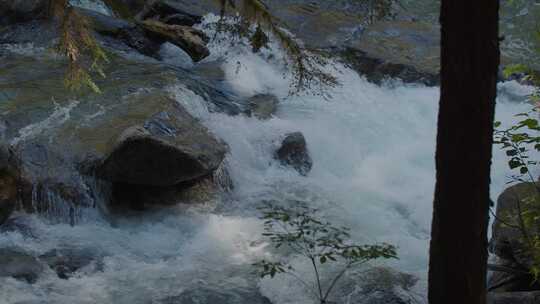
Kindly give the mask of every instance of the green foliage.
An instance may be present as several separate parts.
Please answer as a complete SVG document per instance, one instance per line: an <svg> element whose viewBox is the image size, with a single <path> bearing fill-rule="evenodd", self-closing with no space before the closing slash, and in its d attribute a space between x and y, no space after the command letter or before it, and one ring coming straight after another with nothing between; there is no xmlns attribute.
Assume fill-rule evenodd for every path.
<svg viewBox="0 0 540 304"><path fill-rule="evenodd" d="M291 93L296 93L310 89L313 92L321 94L325 88L336 86L338 83L335 77L324 71L324 66L328 64L328 60L321 53L317 54L308 50L287 31L282 26L278 19L273 16L262 0L217 0L221 8L221 19L218 23L217 32L224 30L229 30L240 37L249 38L254 52L267 45L269 34L278 41L287 54L287 63L291 68L294 79L291 89ZM353 1L363 4L367 13L365 25L392 15L392 8L398 0L357 0ZM223 20L227 11L231 11L233 16L237 16L236 26L226 26ZM256 27L255 31L250 30L251 25Z"/></svg>
<svg viewBox="0 0 540 304"><path fill-rule="evenodd" d="M238 16L235 27L228 27L233 29L232 32L240 37L246 37L251 41L253 49L258 51L265 44L264 37L270 34L278 41L287 54L287 64L291 66L294 78L292 94L309 89L313 89L317 84L320 88L331 87L337 85L337 81L335 77L323 71L322 67L327 63L319 56L314 55L303 48L300 42L295 39L279 25L279 21L272 15L262 0L219 0L221 7L221 19L218 25L218 31L228 28L223 26L223 19L227 11L231 10L234 14ZM254 33L250 29L250 25L256 25L256 29Z"/></svg>
<svg viewBox="0 0 540 304"><path fill-rule="evenodd" d="M66 87L72 90L79 90L86 87L97 93L101 93L100 89L93 80L92 75L97 75L104 78L103 65L109 61L108 56L95 39L91 32L90 25L90 21L84 16L79 13L65 0L52 0L51 15L60 21L60 39L57 48L57 52L68 59L68 67L64 81Z"/></svg>
<svg viewBox="0 0 540 304"><path fill-rule="evenodd" d="M540 164L540 160L530 158L529 153L532 151L537 153L540 152L540 126L538 120L538 106L529 112L515 115L522 118L519 122L503 130L496 129L501 127L501 122L495 122L494 143L500 145L507 155L509 168L519 172L511 177L510 183L517 182L522 182L530 184L532 189L528 195L517 202L516 216L507 216L503 219L499 219L509 227L514 228L519 230L522 236L522 241L526 246L528 255L530 256L533 262L530 271L537 281L540 277L540 189L536 183L536 179L533 175L531 169Z"/></svg>
<svg viewBox="0 0 540 304"><path fill-rule="evenodd" d="M310 284L297 274L292 266L288 262L263 260L254 264L259 270L261 277L269 277L273 278L278 274L286 274L294 277L316 296L320 303L325 303L338 282L348 270L376 259L397 259L396 247L388 244L360 245L352 243L350 239L349 229L342 227L338 227L317 217L319 210L309 207L304 203L298 202L294 207L284 207L271 204L266 205L260 209L265 227L263 235L277 248L284 247L289 249L297 255L310 261L315 277L315 282ZM327 286L323 286L320 275L320 268L331 263L337 264L343 268L336 274Z"/></svg>
<svg viewBox="0 0 540 304"><path fill-rule="evenodd" d="M503 74L504 78L508 78L515 74L527 73L531 70L528 67L522 64L513 64L515 65L510 65L505 67L503 71Z"/></svg>
<svg viewBox="0 0 540 304"><path fill-rule="evenodd" d="M519 174L514 176L513 180L522 182L531 181L535 181L530 172L530 166L535 166L539 165L539 160L530 159L528 153L531 149L540 152L540 126L537 118L533 117L539 113L535 109L530 112L515 115L523 118L518 123L504 130L495 129L494 134L494 143L499 144L509 158L508 163L510 169L519 171ZM495 122L495 128L499 128L501 124L500 122Z"/></svg>

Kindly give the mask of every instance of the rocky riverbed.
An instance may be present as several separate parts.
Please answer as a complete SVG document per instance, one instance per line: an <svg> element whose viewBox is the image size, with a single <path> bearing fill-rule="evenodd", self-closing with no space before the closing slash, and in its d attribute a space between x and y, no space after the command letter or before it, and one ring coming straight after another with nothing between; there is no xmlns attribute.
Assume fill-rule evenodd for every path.
<svg viewBox="0 0 540 304"><path fill-rule="evenodd" d="M400 12L397 18L366 27L360 25L354 10L327 2L286 1L270 3L270 8L307 46L332 55L332 64L324 68L341 82L322 96L307 94L289 95L292 80L282 60L284 54L274 42L256 55L243 43L232 45L227 35L215 40L212 30L216 6L210 1L157 1L150 10L139 1L124 1L125 5L110 6L110 1L73 1L80 13L90 19L98 42L104 47L111 62L105 65L105 78L95 78L102 93L68 91L63 84L66 62L52 50L58 38L57 25L43 18L44 1L0 1L0 248L0 299L9 304L63 303L313 303L298 283L285 277L277 281L257 279L250 264L257 259L278 254L259 238L262 231L257 208L263 201L308 202L323 210L329 219L351 227L357 242L385 241L399 245L400 262L376 266L378 270L362 278L362 272L351 273L339 288L338 302L365 304L425 302L427 249L434 170L432 162L438 90L438 35L429 14L419 21L419 11ZM512 81L500 84L499 118L506 122L526 105L522 104L531 89ZM504 189L504 155L495 154L494 196ZM303 262L290 254L286 256L304 275L309 275Z"/></svg>

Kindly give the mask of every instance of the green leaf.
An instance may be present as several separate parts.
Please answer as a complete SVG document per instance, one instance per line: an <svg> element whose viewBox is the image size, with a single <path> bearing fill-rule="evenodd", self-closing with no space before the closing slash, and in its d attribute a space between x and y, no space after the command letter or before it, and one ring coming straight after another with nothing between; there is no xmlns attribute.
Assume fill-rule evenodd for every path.
<svg viewBox="0 0 540 304"><path fill-rule="evenodd" d="M515 156L517 155L517 151L515 150L508 150L507 152L506 150L506 155L509 156Z"/></svg>
<svg viewBox="0 0 540 304"><path fill-rule="evenodd" d="M510 169L514 169L521 166L522 164L521 162L513 159L508 162Z"/></svg>
<svg viewBox="0 0 540 304"><path fill-rule="evenodd" d="M503 70L503 74L504 78L508 78L514 74L526 73L529 70L528 67L522 64L513 64L515 65L510 65L504 68Z"/></svg>
<svg viewBox="0 0 540 304"><path fill-rule="evenodd" d="M320 259L320 263L322 264L326 263L327 260L325 256L322 256Z"/></svg>

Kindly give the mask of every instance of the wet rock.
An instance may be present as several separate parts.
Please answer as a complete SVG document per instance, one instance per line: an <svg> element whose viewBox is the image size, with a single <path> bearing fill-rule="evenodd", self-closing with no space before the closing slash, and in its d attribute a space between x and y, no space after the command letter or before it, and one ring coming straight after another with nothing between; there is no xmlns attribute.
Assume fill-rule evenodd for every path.
<svg viewBox="0 0 540 304"><path fill-rule="evenodd" d="M14 23L23 22L27 21L46 17L47 13L48 4L49 0L0 0L0 25L8 25Z"/></svg>
<svg viewBox="0 0 540 304"><path fill-rule="evenodd" d="M499 257L506 260L514 261L528 269L533 265L533 259L527 251L526 247L522 241L523 237L519 229L511 227L504 223L509 223L517 225L518 203L521 202L522 211L525 207L522 200L535 193L535 184L531 183L521 183L510 187L504 191L498 198L497 203L496 218L492 227L492 237L490 241L490 251ZM537 182L536 187L540 187L540 182Z"/></svg>
<svg viewBox="0 0 540 304"><path fill-rule="evenodd" d="M52 22L48 22L41 20L35 20L23 23L15 24L4 27L0 27L0 43L5 44L31 44L35 47L41 47L46 48L51 47L58 36L58 26Z"/></svg>
<svg viewBox="0 0 540 304"><path fill-rule="evenodd" d="M39 259L47 264L50 268L56 272L59 278L64 279L68 279L77 271L94 263L99 263L100 256L96 257L94 253L90 251L82 249L55 249L40 256Z"/></svg>
<svg viewBox="0 0 540 304"><path fill-rule="evenodd" d="M535 304L540 303L540 294L539 290L534 292L492 292L488 293L487 298L487 304Z"/></svg>
<svg viewBox="0 0 540 304"><path fill-rule="evenodd" d="M15 176L11 174L5 169L0 169L0 225L4 224L7 221L14 210L16 205L17 191L17 185Z"/></svg>
<svg viewBox="0 0 540 304"><path fill-rule="evenodd" d="M150 2L137 14L136 18L139 20L143 20L150 19L159 20L164 23L173 25L192 26L202 21L202 15L196 15L185 12L177 2L168 0L155 0Z"/></svg>
<svg viewBox="0 0 540 304"><path fill-rule="evenodd" d="M42 265L38 260L38 259L26 253L14 249L4 248L0 248L0 277L12 277L16 279L25 281L29 283L35 283L44 269Z"/></svg>
<svg viewBox="0 0 540 304"><path fill-rule="evenodd" d="M134 28L135 24L126 20L103 14L93 10L81 8L74 8L77 12L86 17L91 21L90 25L91 25L93 29L99 33L104 34L116 36L120 34L120 32Z"/></svg>
<svg viewBox="0 0 540 304"><path fill-rule="evenodd" d="M224 143L217 139L174 100L165 97L160 111L156 111L140 124L131 126L119 135L116 142L106 154L104 162L97 169L98 176L107 180L118 183L167 187L209 175L218 168L224 158L227 148Z"/></svg>
<svg viewBox="0 0 540 304"><path fill-rule="evenodd" d="M5 222L6 222L15 208L17 196L17 181L16 176L12 167L10 160L9 152L7 147L4 143L0 142L0 226Z"/></svg>
<svg viewBox="0 0 540 304"><path fill-rule="evenodd" d="M414 67L403 64L388 62L382 59L369 56L367 53L361 50L352 48L347 48L339 52L345 63L360 74L365 76L369 81L380 85L384 80L391 78L396 78L401 80L406 83L420 83L429 86L434 86L439 84L439 75L418 71Z"/></svg>
<svg viewBox="0 0 540 304"><path fill-rule="evenodd" d="M402 19L396 20L380 21L366 28L359 36L352 39L347 44L350 48L362 51L370 58L378 58L384 63L390 63L395 64L399 67L407 67L421 75L438 75L440 68L440 28L437 23L427 22L416 20L410 20Z"/></svg>
<svg viewBox="0 0 540 304"><path fill-rule="evenodd" d="M212 175L166 187L160 186L137 185L121 183L115 183L112 190L113 202L111 210L116 213L123 214L126 208L133 210L142 211L151 206L165 206L179 204L193 204L209 202L218 198L218 196L231 191L234 187L231 180L228 172L222 164Z"/></svg>
<svg viewBox="0 0 540 304"><path fill-rule="evenodd" d="M111 37L120 41L144 55L159 58L158 53L164 40L156 37L150 37L142 28L131 22L110 16L105 15L95 11L80 8L76 8L80 13L89 18L90 23L94 30L100 34Z"/></svg>
<svg viewBox="0 0 540 304"><path fill-rule="evenodd" d="M206 288L198 288L196 289L191 289L183 292L179 295L166 298L157 302L161 304L190 304L209 303L232 304L240 303L261 304L271 304L270 300L256 292L250 292L239 290L222 290L224 289L217 290Z"/></svg>
<svg viewBox="0 0 540 304"><path fill-rule="evenodd" d="M305 138L302 133L298 132L287 134L280 147L276 152L276 158L280 160L281 164L292 167L302 175L305 176L309 173L313 165L313 162L310 156L307 148L307 144Z"/></svg>
<svg viewBox="0 0 540 304"><path fill-rule="evenodd" d="M191 57L194 62L198 62L209 56L210 52L206 46L210 39L200 30L191 27L180 25L171 25L155 20L145 20L138 23L145 29L145 30L179 47L187 53Z"/></svg>
<svg viewBox="0 0 540 304"><path fill-rule="evenodd" d="M111 63L105 66L106 80L95 79L103 94L83 92L75 99L72 93L64 87L63 80L66 68L65 62L44 54L37 57L7 52L4 60L0 60L0 85L4 94L0 94L2 118L5 123L2 134L13 153L14 163L18 163L21 180L20 191L21 205L31 212L37 212L61 222L76 223L88 208L102 208L110 199L110 185L115 182L136 185L167 187L186 181L210 175L218 168L227 150L226 146L185 110L176 99L171 99L168 87L179 86L176 90L189 90L207 99L209 108L213 111L232 109L232 98L206 82L202 82L185 70L179 72L156 63L142 62L111 55ZM136 153L129 156L120 156L127 151ZM148 173L153 167L161 172ZM25 89L21 90L20 83L26 83Z"/></svg>
<svg viewBox="0 0 540 304"><path fill-rule="evenodd" d="M534 283L534 278L528 270L514 261L512 261L501 259L497 259L496 263L487 265L491 273L488 277L488 291L495 292L506 292L525 291L540 290L540 287L538 283Z"/></svg>
<svg viewBox="0 0 540 304"><path fill-rule="evenodd" d="M279 103L279 99L275 96L270 94L257 94L247 99L246 104L247 108L245 112L248 116L254 116L262 120L266 120L271 118L275 113L277 111L277 107Z"/></svg>
<svg viewBox="0 0 540 304"><path fill-rule="evenodd" d="M361 288L353 298L356 299L358 304L405 304L413 303L407 294L418 281L416 276L406 273L401 272L385 267L375 267L362 274L360 278L355 282L360 282Z"/></svg>
<svg viewBox="0 0 540 304"><path fill-rule="evenodd" d="M125 19L132 19L136 14L142 10L145 5L146 0L103 0L104 3L118 16Z"/></svg>

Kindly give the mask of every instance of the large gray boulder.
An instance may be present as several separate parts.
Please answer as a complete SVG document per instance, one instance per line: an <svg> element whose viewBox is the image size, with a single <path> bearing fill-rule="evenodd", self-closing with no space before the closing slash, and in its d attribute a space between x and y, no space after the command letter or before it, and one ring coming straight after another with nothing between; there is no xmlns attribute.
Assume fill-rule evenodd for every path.
<svg viewBox="0 0 540 304"><path fill-rule="evenodd" d="M293 168L301 174L301 175L306 176L309 172L313 166L313 162L307 148L307 144L304 135L300 132L293 132L295 133L288 134L282 142L280 148L276 152L275 157L280 161L282 165L289 166Z"/></svg>
<svg viewBox="0 0 540 304"><path fill-rule="evenodd" d="M0 110L6 128L2 132L5 142L10 147L13 164L17 164L17 175L21 205L28 211L41 213L50 218L64 222L76 223L82 216L85 208L102 208L104 204L111 202L110 190L112 184L140 185L162 187L199 179L212 173L220 164L227 149L226 145L214 136L171 97L168 88L179 85L178 90L188 88L208 99L210 107L214 110L221 106L212 102L228 103L227 98L206 83L202 83L190 78L189 72L170 69L160 64L136 61L111 55L111 63L104 68L108 79L95 79L103 94L96 94L82 91L75 94L64 88L63 79L66 68L65 62L43 54L38 58L7 52L0 64L0 83L4 94L0 94ZM21 90L21 83L25 83L25 88Z"/></svg>
<svg viewBox="0 0 540 304"><path fill-rule="evenodd" d="M499 257L506 260L514 261L528 269L532 266L533 260L524 243L522 232L514 227L519 226L518 209L525 210L526 206L523 200L536 193L535 184L531 183L521 183L512 186L505 190L498 198L497 203L496 217L492 227L492 237L490 241L490 251ZM540 181L536 186L540 186Z"/></svg>
<svg viewBox="0 0 540 304"><path fill-rule="evenodd" d="M174 100L165 97L160 104L160 108L155 109L148 119L126 129L119 135L111 149L105 153L105 159L97 170L98 176L113 182L132 184L158 186L171 186L208 175L218 168L224 158L227 148L222 142L218 140L204 127L200 124L184 109Z"/></svg>
<svg viewBox="0 0 540 304"><path fill-rule="evenodd" d="M8 25L14 23L23 22L35 19L46 18L48 5L49 0L0 0L0 25Z"/></svg>

